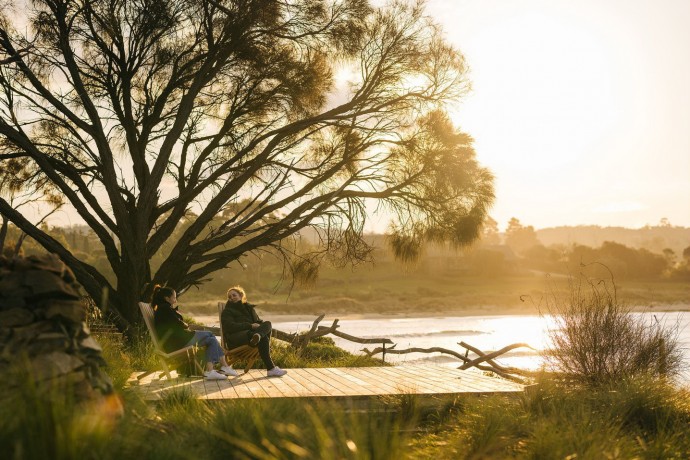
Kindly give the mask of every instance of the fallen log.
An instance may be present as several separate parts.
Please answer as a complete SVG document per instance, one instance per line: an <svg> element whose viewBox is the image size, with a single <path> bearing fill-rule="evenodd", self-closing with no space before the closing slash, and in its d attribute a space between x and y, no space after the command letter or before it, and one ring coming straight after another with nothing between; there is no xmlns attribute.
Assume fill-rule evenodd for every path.
<svg viewBox="0 0 690 460"><path fill-rule="evenodd" d="M384 351L387 353L395 354L418 353L435 353L433 352L445 353L455 357L465 362L470 361L469 359L457 352L442 347L420 348L414 347L401 350L395 349L394 346ZM494 373L505 379L513 381L517 383L523 384L526 382L521 378L486 365L477 365L476 367L480 370ZM369 357L383 352L384 350L382 347L378 347L372 350L365 348L361 350Z"/></svg>
<svg viewBox="0 0 690 460"><path fill-rule="evenodd" d="M467 362L469 360L457 352L442 347L420 348L415 347L404 349L395 349L395 344L391 347L385 349L386 353L397 354L416 353L433 353L435 352L448 354ZM382 353L385 350L381 347L377 347L371 351L367 348L360 350L370 357L376 354Z"/></svg>
<svg viewBox="0 0 690 460"><path fill-rule="evenodd" d="M507 367L500 365L492 359L496 357L516 348L525 347L523 348L535 349L528 344L520 343L512 344L494 352L487 354L476 348L464 342L457 343L468 350L473 352L480 357L472 360L466 360L460 368L462 371L475 366L481 363L485 362L494 368L503 372L507 373L525 375L533 375L536 373L512 367Z"/></svg>
<svg viewBox="0 0 690 460"><path fill-rule="evenodd" d="M354 342L364 344L376 343L389 344L394 344L391 340L387 338L360 338L338 331L329 332L338 337ZM387 352L390 349L386 349Z"/></svg>

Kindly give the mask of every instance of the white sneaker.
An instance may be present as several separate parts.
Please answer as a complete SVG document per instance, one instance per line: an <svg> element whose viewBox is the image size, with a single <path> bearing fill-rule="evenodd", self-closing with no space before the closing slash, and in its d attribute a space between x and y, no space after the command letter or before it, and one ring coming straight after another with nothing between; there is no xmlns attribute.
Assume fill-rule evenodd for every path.
<svg viewBox="0 0 690 460"><path fill-rule="evenodd" d="M222 374L215 370L210 370L212 371L208 371L204 372L204 375L207 380L223 380L227 379L227 376Z"/></svg>
<svg viewBox="0 0 690 460"><path fill-rule="evenodd" d="M228 376L237 376L239 375L237 371L231 366L222 366L219 372Z"/></svg>
<svg viewBox="0 0 690 460"><path fill-rule="evenodd" d="M282 369L277 366L275 366L275 367L267 371L267 376L270 377L281 377L288 373L287 372L287 371Z"/></svg>

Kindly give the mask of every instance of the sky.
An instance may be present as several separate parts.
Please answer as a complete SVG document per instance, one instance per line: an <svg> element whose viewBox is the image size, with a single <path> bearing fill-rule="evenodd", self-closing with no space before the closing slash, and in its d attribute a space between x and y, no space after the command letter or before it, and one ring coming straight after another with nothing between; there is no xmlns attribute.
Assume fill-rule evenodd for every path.
<svg viewBox="0 0 690 460"><path fill-rule="evenodd" d="M496 202L490 213L503 230L511 217L517 217L522 224L542 228L563 225L589 225L639 227L658 224L665 217L673 225L690 227L690 0L430 0L427 5L428 13L442 25L447 39L465 55L473 88L453 112L453 122L474 138L478 160L496 175Z"/></svg>
<svg viewBox="0 0 690 460"><path fill-rule="evenodd" d="M446 38L465 55L473 90L456 105L451 116L456 124L474 138L478 160L496 175L496 202L490 213L503 231L509 219L516 216L522 224L542 228L566 225L623 226L633 228L658 224L663 217L673 225L690 227L690 21L690 0L427 0L427 11L443 28ZM66 225L82 223L73 211L61 210L50 219L52 224ZM386 231L386 215L371 217L367 231Z"/></svg>

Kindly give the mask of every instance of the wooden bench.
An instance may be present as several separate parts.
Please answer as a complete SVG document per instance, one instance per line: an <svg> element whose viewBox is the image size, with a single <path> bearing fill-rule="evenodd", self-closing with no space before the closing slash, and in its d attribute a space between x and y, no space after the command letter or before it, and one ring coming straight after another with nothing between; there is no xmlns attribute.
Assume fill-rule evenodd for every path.
<svg viewBox="0 0 690 460"><path fill-rule="evenodd" d="M194 344L169 353L164 351L161 346L156 333L154 323L154 312L149 303L140 302L139 306L153 344L155 353L159 359L164 374L170 379L172 378L170 372L169 366L174 367L184 360L193 360L196 370L199 371L199 375L203 375L203 370L196 359L196 355L198 347ZM156 371L155 369L146 372L138 376L137 379L140 380Z"/></svg>
<svg viewBox="0 0 690 460"><path fill-rule="evenodd" d="M221 317L225 302L218 302L218 309L221 345L225 350L225 356L227 363L231 366L237 362L245 362L246 364L244 369L244 373L247 373L252 367L254 363L259 357L258 348L248 345L244 345L228 350L225 348Z"/></svg>

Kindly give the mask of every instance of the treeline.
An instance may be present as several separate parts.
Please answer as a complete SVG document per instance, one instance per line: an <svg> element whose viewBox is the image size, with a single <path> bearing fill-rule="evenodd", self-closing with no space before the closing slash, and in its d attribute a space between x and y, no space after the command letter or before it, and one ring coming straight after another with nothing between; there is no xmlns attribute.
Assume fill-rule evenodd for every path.
<svg viewBox="0 0 690 460"><path fill-rule="evenodd" d="M540 240L539 233L532 226L524 226L516 218L511 220L505 233L498 232L495 222L489 222L480 241L471 247L460 250L444 245L427 247L420 260L405 268L431 276L462 277L467 276L486 277L531 275L536 272L568 275L580 272L586 267L590 275L605 278L613 276L617 279L690 281L690 241L681 251L666 247L657 252L641 247L634 247L614 241L607 241L595 246L578 243L560 243L545 245ZM222 296L229 287L235 284L251 285L253 291L268 292L291 291L290 268L279 258L267 251L259 254L249 254L239 263L217 272L202 285L202 291L214 296ZM93 265L107 277L112 277L105 253L95 235L87 226L51 227L49 234L67 247L79 258ZM395 272L401 264L393 259L384 235L368 235L368 241L375 249L372 254L373 272ZM4 253L11 256L22 233L10 225L5 241ZM42 253L42 248L29 237L21 243L21 252L26 255ZM322 270L337 278L337 269L325 265ZM309 252L309 238L304 238L302 251Z"/></svg>
<svg viewBox="0 0 690 460"><path fill-rule="evenodd" d="M514 217L509 223L505 233L498 236L488 228L488 239L467 254L467 270L486 274L509 274L533 270L551 273L570 274L580 272L586 267L590 275L604 278L658 280L669 279L690 281L690 229L671 226L664 218L658 227L647 227L635 230L606 227L564 227L546 230L552 244L543 244L541 240L542 233L531 226L524 226ZM625 241L634 241L638 245L624 244L618 241L606 240L596 245L589 245L579 242L595 235L621 234L626 233ZM648 248L651 243L660 250L654 251ZM553 238L560 233L560 239Z"/></svg>
<svg viewBox="0 0 690 460"><path fill-rule="evenodd" d="M540 242L546 246L558 244L578 244L593 247L599 247L609 240L637 249L643 248L655 253L662 253L664 249L670 249L679 255L690 243L690 228L672 225L667 219L662 219L658 225L636 228L588 226L563 226L536 230L536 235Z"/></svg>

